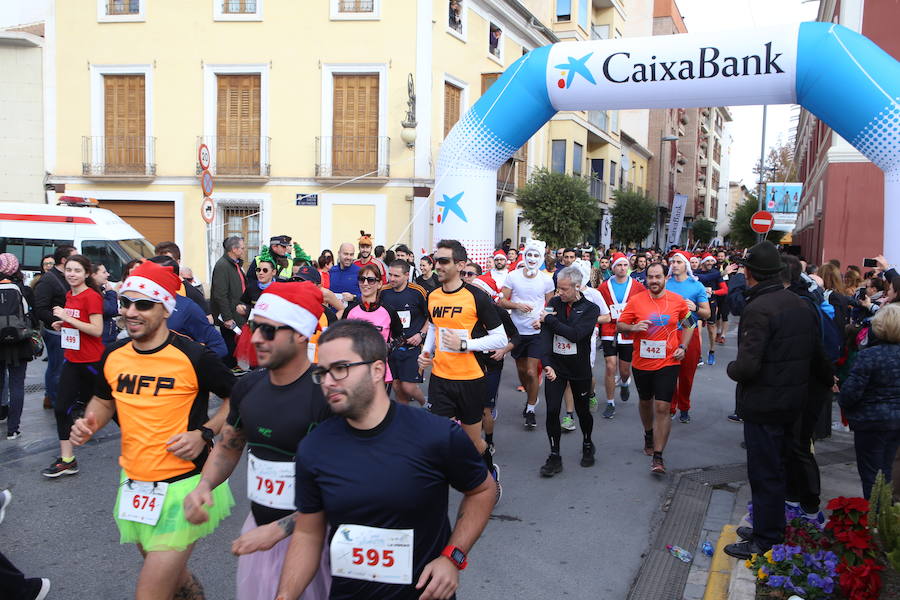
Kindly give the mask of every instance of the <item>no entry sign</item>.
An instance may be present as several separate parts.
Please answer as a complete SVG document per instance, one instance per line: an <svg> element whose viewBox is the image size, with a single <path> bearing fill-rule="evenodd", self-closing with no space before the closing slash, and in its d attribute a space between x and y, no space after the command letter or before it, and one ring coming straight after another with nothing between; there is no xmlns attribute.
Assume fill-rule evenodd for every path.
<svg viewBox="0 0 900 600"><path fill-rule="evenodd" d="M774 227L774 217L769 211L757 211L752 216L750 222L751 229L755 232L761 234L766 234Z"/></svg>

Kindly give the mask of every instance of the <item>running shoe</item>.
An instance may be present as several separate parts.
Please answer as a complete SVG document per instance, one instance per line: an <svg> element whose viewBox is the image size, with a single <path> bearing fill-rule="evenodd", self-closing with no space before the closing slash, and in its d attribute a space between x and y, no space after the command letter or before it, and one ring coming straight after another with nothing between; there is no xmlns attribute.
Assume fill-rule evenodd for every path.
<svg viewBox="0 0 900 600"><path fill-rule="evenodd" d="M620 400L623 402L627 402L630 397L630 385L624 385L620 387Z"/></svg>
<svg viewBox="0 0 900 600"><path fill-rule="evenodd" d="M653 454L654 447L652 434L649 435L645 433L644 436L644 453L648 456L652 456Z"/></svg>
<svg viewBox="0 0 900 600"><path fill-rule="evenodd" d="M33 580L36 587L34 591L36 595L33 596L34 600L44 600L47 596L50 590L50 580L46 578L42 578L38 580Z"/></svg>
<svg viewBox="0 0 900 600"><path fill-rule="evenodd" d="M703 366L705 365L704 361L701 356L698 360L698 367Z"/></svg>
<svg viewBox="0 0 900 600"><path fill-rule="evenodd" d="M516 391L519 392L525 393L526 391L526 389L521 385L520 385L516 387Z"/></svg>
<svg viewBox="0 0 900 600"><path fill-rule="evenodd" d="M679 419L681 423L686 424L692 423L691 422L691 418L688 411L684 410L683 409L680 413Z"/></svg>
<svg viewBox="0 0 900 600"><path fill-rule="evenodd" d="M5 517L5 513L6 509L11 501L12 494L9 490L3 490L0 494L0 523L2 523Z"/></svg>
<svg viewBox="0 0 900 600"><path fill-rule="evenodd" d="M742 424L742 419L735 413L727 416L727 419L732 422L740 424L741 422Z"/></svg>
<svg viewBox="0 0 900 600"><path fill-rule="evenodd" d="M49 478L54 478L66 475L73 475L78 473L79 471L77 460L67 463L63 461L61 457L59 457L48 467L42 470L42 475Z"/></svg>
<svg viewBox="0 0 900 600"><path fill-rule="evenodd" d="M543 477L552 477L556 474L560 473L563 469L561 457L562 456L551 454L545 463L540 469L540 475Z"/></svg>
<svg viewBox="0 0 900 600"><path fill-rule="evenodd" d="M527 400L523 406L522 415L522 416L524 419L526 415L528 411L527 412L528 405Z"/></svg>
<svg viewBox="0 0 900 600"><path fill-rule="evenodd" d="M603 417L607 419L612 419L615 414L615 404L607 403L605 409L602 414Z"/></svg>
<svg viewBox="0 0 900 600"><path fill-rule="evenodd" d="M804 512L801 517L801 518L818 526L821 528L825 522L825 515L821 510L813 513L808 513Z"/></svg>
<svg viewBox="0 0 900 600"><path fill-rule="evenodd" d="M583 444L582 451L582 457L580 463L581 467L589 467L595 465L595 447L592 442L588 442Z"/></svg>
<svg viewBox="0 0 900 600"><path fill-rule="evenodd" d="M536 416L534 412L526 412L525 417L525 425L524 425L527 430L534 430L536 427Z"/></svg>
<svg viewBox="0 0 900 600"><path fill-rule="evenodd" d="M18 431L14 431L16 432L9 432L6 437L7 440L16 440L20 438L22 434Z"/></svg>
<svg viewBox="0 0 900 600"><path fill-rule="evenodd" d="M562 430L568 432L574 431L576 428L576 426L573 418L567 415L562 419L561 426Z"/></svg>
<svg viewBox="0 0 900 600"><path fill-rule="evenodd" d="M716 352L711 351L708 353L708 357L707 362L710 366L714 366L716 362L715 353Z"/></svg>
<svg viewBox="0 0 900 600"><path fill-rule="evenodd" d="M666 471L662 457L658 457L654 456L651 461L650 471L654 474L661 475L666 474Z"/></svg>
<svg viewBox="0 0 900 600"><path fill-rule="evenodd" d="M591 412L596 412L599 408L599 402L595 394L592 394L589 399L589 408Z"/></svg>
<svg viewBox="0 0 900 600"><path fill-rule="evenodd" d="M723 345L725 344L725 340L724 336L720 335L718 337L717 335L716 341L719 345Z"/></svg>
<svg viewBox="0 0 900 600"><path fill-rule="evenodd" d="M491 475L495 479L496 489L495 505L499 503L502 497L502 493L503 489L501 484L499 480L499 467L494 463Z"/></svg>

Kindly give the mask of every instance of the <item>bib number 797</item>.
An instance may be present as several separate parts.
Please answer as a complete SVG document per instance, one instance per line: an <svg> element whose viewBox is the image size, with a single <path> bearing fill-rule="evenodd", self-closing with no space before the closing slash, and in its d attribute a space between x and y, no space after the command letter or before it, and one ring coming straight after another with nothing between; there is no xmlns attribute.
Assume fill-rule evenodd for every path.
<svg viewBox="0 0 900 600"><path fill-rule="evenodd" d="M374 548L365 549L357 547L352 549L353 564L358 565L366 564L370 566L375 566L380 564L384 567L390 567L394 565L394 550L382 550L381 552Z"/></svg>
<svg viewBox="0 0 900 600"><path fill-rule="evenodd" d="M257 490L264 490L266 494L270 494L281 495L285 485L285 480L275 480L258 476L255 476L258 482L257 486Z"/></svg>

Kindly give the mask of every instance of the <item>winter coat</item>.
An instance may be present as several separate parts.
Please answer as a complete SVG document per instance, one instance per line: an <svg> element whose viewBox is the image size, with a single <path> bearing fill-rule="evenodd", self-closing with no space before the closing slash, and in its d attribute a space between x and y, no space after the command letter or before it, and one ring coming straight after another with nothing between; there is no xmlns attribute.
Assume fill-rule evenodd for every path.
<svg viewBox="0 0 900 600"><path fill-rule="evenodd" d="M823 350L815 314L806 301L783 287L780 280L761 282L747 291L747 301L739 325L737 358L727 366L727 375L738 384L736 389L737 413L743 420L753 423L768 424L790 423L798 419L807 403L810 379L830 385L833 378L831 366Z"/></svg>
<svg viewBox="0 0 900 600"><path fill-rule="evenodd" d="M859 352L848 377L841 386L838 401L852 430L893 430L900 429L900 344L883 342Z"/></svg>
<svg viewBox="0 0 900 600"><path fill-rule="evenodd" d="M241 261L236 262L230 259L227 255L223 255L216 263L212 273L210 308L215 319L222 322L234 320L239 328L246 321L246 317L235 313L236 307L245 288L244 278L241 268Z"/></svg>
<svg viewBox="0 0 900 600"><path fill-rule="evenodd" d="M51 329L52 323L59 320L53 314L52 310L54 306L64 307L66 302L66 293L71 289L62 271L54 267L42 275L41 279L34 288L34 300L33 304L35 315L47 329Z"/></svg>
<svg viewBox="0 0 900 600"><path fill-rule="evenodd" d="M7 365L14 366L30 361L34 358L32 342L30 338L17 343L6 345L0 343L0 365ZM39 323L34 314L33 308L34 304L34 292L29 286L25 286L21 280L11 280L19 289L25 300L28 306L28 311L25 317L29 320L32 327L38 327ZM4 277L0 276L6 282L10 281Z"/></svg>

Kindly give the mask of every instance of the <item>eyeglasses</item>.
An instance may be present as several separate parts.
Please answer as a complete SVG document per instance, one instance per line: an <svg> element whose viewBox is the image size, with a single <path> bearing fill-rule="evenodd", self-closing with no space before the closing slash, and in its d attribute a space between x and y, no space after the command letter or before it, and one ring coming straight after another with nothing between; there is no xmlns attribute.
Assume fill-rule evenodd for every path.
<svg viewBox="0 0 900 600"><path fill-rule="evenodd" d="M362 283L373 284L374 284L380 281L380 279L375 277L371 277L362 276L358 277L358 282Z"/></svg>
<svg viewBox="0 0 900 600"><path fill-rule="evenodd" d="M270 269L268 268L256 268L256 272L259 273L266 273L270 272Z"/></svg>
<svg viewBox="0 0 900 600"><path fill-rule="evenodd" d="M447 265L453 262L453 259L450 257L437 257L433 260L438 264L445 265Z"/></svg>
<svg viewBox="0 0 900 600"><path fill-rule="evenodd" d="M262 336L266 341L273 341L278 330L293 330L293 328L287 325L275 326L270 324L257 322L253 320L247 322L248 327L253 334L258 330L260 331Z"/></svg>
<svg viewBox="0 0 900 600"><path fill-rule="evenodd" d="M149 299L133 299L123 295L119 297L119 304L122 309L126 310L134 305L137 310L141 312L146 312L151 310L158 304L163 303L159 300Z"/></svg>
<svg viewBox="0 0 900 600"><path fill-rule="evenodd" d="M462 271L460 276L467 277L476 277L477 273L473 271Z"/></svg>
<svg viewBox="0 0 900 600"><path fill-rule="evenodd" d="M350 367L371 364L377 361L370 360L368 361L362 361L333 364L330 368L318 367L312 371L311 376L314 383L318 384L322 384L326 376L330 373L333 380L337 381L345 379L348 376Z"/></svg>

